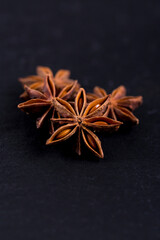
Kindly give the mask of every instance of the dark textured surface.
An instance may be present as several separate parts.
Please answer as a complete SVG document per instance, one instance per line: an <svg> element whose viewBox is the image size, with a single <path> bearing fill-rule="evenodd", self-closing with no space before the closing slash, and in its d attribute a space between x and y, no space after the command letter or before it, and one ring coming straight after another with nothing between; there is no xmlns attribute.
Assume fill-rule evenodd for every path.
<svg viewBox="0 0 160 240"><path fill-rule="evenodd" d="M108 1L73 1L66 0L62 1L31 1L1 1L0 14L0 72L1 76L0 99L1 118L0 131L1 135L0 144L0 240L21 239L76 239L125 240L160 239L160 196L159 192L160 172L159 138L160 126L159 120L160 68L160 1L130 1L126 0ZM140 125L129 130L101 138L105 156L103 160L98 161L84 149L83 157L78 157L69 151L67 146L48 147L44 145L47 135L42 131L37 131L33 121L15 107L20 101L18 97L22 90L20 85L17 81L17 77L33 74L37 65L46 65L52 68L54 72L61 68L71 69L73 78L77 78L86 89L91 91L96 83L109 91L121 84L126 85L129 95L144 95L144 105L135 112L140 121Z"/></svg>

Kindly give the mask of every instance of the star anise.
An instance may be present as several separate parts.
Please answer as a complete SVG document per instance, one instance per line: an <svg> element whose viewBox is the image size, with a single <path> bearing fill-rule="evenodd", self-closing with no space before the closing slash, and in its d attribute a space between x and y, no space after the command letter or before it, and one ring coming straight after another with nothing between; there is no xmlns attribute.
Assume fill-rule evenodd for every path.
<svg viewBox="0 0 160 240"><path fill-rule="evenodd" d="M50 75L50 78L52 78L55 84L58 91L59 91L68 85L75 83L74 82L74 80L70 79L70 74L71 74L69 70L60 69L62 70L60 70L54 75L51 69L47 67L39 66L36 69L37 75L34 75L28 76L24 78L20 78L19 80L22 84L23 87L28 86L32 89L36 89L37 90L42 91L43 88L46 75ZM26 91L24 91L20 96L21 98L28 99L28 95ZM78 91L80 85L77 82L76 90Z"/></svg>
<svg viewBox="0 0 160 240"><path fill-rule="evenodd" d="M49 114L50 112L52 113L52 117L54 117L55 111L55 100L58 96L58 99L62 99L67 100L71 98L75 92L75 90L77 87L77 81L72 82L74 83L69 84L64 88L63 88L59 94L56 94L56 89L54 81L51 75L50 76L49 74L45 76L45 80L41 91L34 89L31 88L26 85L25 84L24 88L28 95L31 99L18 105L18 109L19 108L29 114L32 113L37 113L40 117L39 116L36 122L37 129L38 128L40 128L45 119ZM54 130L53 126L53 123L51 123L51 130L52 134Z"/></svg>
<svg viewBox="0 0 160 240"><path fill-rule="evenodd" d="M28 100L18 105L20 109L28 114L35 114L37 118L36 122L37 128L41 127L45 120L48 120L51 135L46 143L47 145L54 144L64 141L77 134L77 148L76 150L79 155L81 154L81 139L84 143L97 157L103 158L104 156L100 140L95 133L101 131L112 132L118 130L121 124L126 123L138 124L139 120L133 115L133 111L142 104L142 96L126 96L126 89L124 86L120 86L108 95L106 91L99 87L95 87L93 93L86 94L85 90L81 88L78 82L70 79L70 71L66 70L60 70L54 76L51 68L39 66L36 70L37 71L37 75L21 78L20 81L22 84L25 92L20 96Z"/></svg>
<svg viewBox="0 0 160 240"><path fill-rule="evenodd" d="M51 119L54 123L57 122L64 125L57 129L47 141L46 144L54 144L68 139L78 131L78 137L77 152L80 156L81 152L81 135L87 147L98 157L103 158L104 154L101 146L101 142L97 136L94 133L95 130L112 131L116 130L122 123L114 120L107 117L102 116L106 110L109 100L109 96L105 96L101 98L99 98L92 102L87 106L86 95L85 91L82 87L78 93L75 100L75 109L66 101L62 99L58 98L54 99L55 105L54 103L55 109L60 113L60 118L53 118Z"/></svg>
<svg viewBox="0 0 160 240"><path fill-rule="evenodd" d="M134 124L138 124L140 122L139 121L132 112L134 110L141 105L143 100L142 96L135 96L137 97L131 96L126 96L126 89L124 86L120 86L111 93L108 106L104 114L104 116L109 117L115 120L120 120L120 121ZM90 101L94 100L98 98L107 96L107 94L105 90L99 87L95 87L94 89L94 93L89 93L87 96L88 100Z"/></svg>

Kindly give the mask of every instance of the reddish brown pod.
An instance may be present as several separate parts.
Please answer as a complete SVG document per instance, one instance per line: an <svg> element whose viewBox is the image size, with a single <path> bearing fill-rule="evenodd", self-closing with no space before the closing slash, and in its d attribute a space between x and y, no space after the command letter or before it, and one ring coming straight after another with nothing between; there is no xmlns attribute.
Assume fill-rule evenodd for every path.
<svg viewBox="0 0 160 240"><path fill-rule="evenodd" d="M80 84L77 81L70 79L70 71L66 70L60 70L54 75L51 68L39 66L37 69L37 75L30 76L20 79L24 89L25 90L21 96L28 101L19 104L17 107L28 114L32 114L38 116L36 122L37 128L40 128L46 120L49 124L49 131L51 135L46 142L47 145L57 144L70 138L76 134L77 138L77 145L76 152L81 156L81 143L83 141L87 148L99 158L103 158L104 155L100 139L97 135L97 132L111 133L118 130L121 124L138 124L139 121L132 112L141 105L143 100L142 96L126 96L126 89L124 86L120 86L108 95L106 91L99 87L95 87L92 93L86 93L85 88L80 88Z"/></svg>
<svg viewBox="0 0 160 240"><path fill-rule="evenodd" d="M104 113L108 104L108 96L101 98L99 98L92 102L87 106L86 95L85 89L81 88L78 93L75 99L75 107L73 108L68 102L61 99L57 98L55 104L55 109L60 113L60 118L53 118L50 120L54 122L59 122L62 126L55 131L52 136L48 139L46 143L47 145L56 143L67 140L69 138L77 132L78 132L77 147L77 153L81 156L81 138L82 138L87 147L98 157L103 158L104 156L103 151L101 146L101 142L94 132L97 130L106 131L113 131L117 129L122 123L121 122L110 119L107 117L102 116Z"/></svg>
<svg viewBox="0 0 160 240"><path fill-rule="evenodd" d="M104 116L109 117L115 120L119 120L126 124L139 124L139 119L134 116L133 111L141 105L143 101L143 97L141 96L126 96L126 88L123 86L119 86L118 88L113 91L110 95L108 107L106 109ZM93 93L89 93L88 92L87 97L90 102L98 98L107 96L107 94L105 90L99 87L95 87L93 91L95 91Z"/></svg>

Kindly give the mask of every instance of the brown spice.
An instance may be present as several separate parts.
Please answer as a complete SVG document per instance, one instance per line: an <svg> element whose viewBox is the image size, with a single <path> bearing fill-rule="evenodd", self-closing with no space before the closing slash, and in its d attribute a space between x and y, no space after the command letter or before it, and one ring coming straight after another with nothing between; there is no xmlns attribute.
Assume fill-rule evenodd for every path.
<svg viewBox="0 0 160 240"><path fill-rule="evenodd" d="M59 98L66 99L66 100L71 98L71 97L74 93L77 86L77 81L74 82L67 86L57 95L56 93L56 89L55 84L53 80L50 75L46 75L42 91L39 91L31 88L27 86L24 87L27 93L30 98L31 99L18 105L18 109L19 108L27 113L36 113L38 112L42 115L38 117L38 118L36 122L37 128L41 127L44 121L51 111L52 111L52 119L55 115L55 109L54 105L55 101L54 101L57 97ZM51 122L51 127L50 129L53 134L54 130L53 122Z"/></svg>
<svg viewBox="0 0 160 240"><path fill-rule="evenodd" d="M102 117L106 109L108 102L108 96L104 97L105 98L98 99L91 103L87 106L85 89L81 88L78 93L75 100L75 111L69 103L61 99L57 98L55 101L55 109L60 113L60 118L52 118L51 120L54 122L58 122L61 124L67 124L63 126L53 133L51 137L47 140L46 145L53 144L58 142L63 141L69 138L78 131L78 141L77 145L78 147L77 151L80 156L81 152L80 143L81 139L81 135L87 147L96 155L101 158L103 158L103 152L99 138L94 134L92 130L88 129L90 128L94 130L99 130L108 131L117 129L122 123L111 119L109 119L106 117ZM68 134L60 134L64 132ZM100 107L96 108L97 104Z"/></svg>
<svg viewBox="0 0 160 240"><path fill-rule="evenodd" d="M114 90L111 94L107 95L107 92L103 89L99 87L95 87L93 93L88 93L87 96L83 88L79 89L80 86L78 82L70 79L70 71L66 70L59 70L54 77L52 70L47 67L39 66L37 69L37 75L19 79L26 91L20 96L28 100L18 105L21 110L29 114L39 114L36 122L37 128L41 127L45 119L48 119L50 123L50 131L51 135L46 143L47 145L59 143L68 139L77 133L77 148L76 150L79 155L81 154L81 140L82 138L85 144L94 154L100 158L103 158L104 156L100 140L95 133L98 131L109 132L117 131L122 124L125 123L139 124L139 120L133 115L133 111L142 104L142 96L135 97L131 96L126 96L126 87L121 86ZM55 130L55 123L57 128Z"/></svg>
<svg viewBox="0 0 160 240"><path fill-rule="evenodd" d="M117 120L117 119L125 123L138 124L139 122L139 120L134 116L135 115L131 112L141 105L143 100L142 96L132 97L134 96L126 96L126 88L123 86L121 86L116 89L110 94L109 103L106 110L104 114L104 116L109 117L115 120ZM101 98L107 96L107 94L105 90L99 87L95 87L94 89L94 93L92 94L89 93L87 96L88 100L91 101L96 100L94 99Z"/></svg>
<svg viewBox="0 0 160 240"><path fill-rule="evenodd" d="M28 76L24 78L19 78L19 80L24 88L24 90L26 85L32 89L33 89L41 91L43 90L43 88L46 76L49 75L50 75L50 77L55 84L55 86L57 89L59 91L64 88L68 85L74 84L74 80L70 79L70 74L71 74L69 70L60 69L62 70L60 70L54 75L51 69L47 67L42 66L38 66L36 69L36 71L37 75L34 75ZM24 99L29 99L29 97L26 91L25 91L19 96ZM77 84L76 88L77 92L80 86L79 83L77 83Z"/></svg>

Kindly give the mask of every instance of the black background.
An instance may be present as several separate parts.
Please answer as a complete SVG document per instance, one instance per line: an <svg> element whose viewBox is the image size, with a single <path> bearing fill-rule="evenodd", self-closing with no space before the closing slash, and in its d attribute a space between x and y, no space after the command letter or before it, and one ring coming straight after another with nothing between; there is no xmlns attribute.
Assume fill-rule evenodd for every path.
<svg viewBox="0 0 160 240"><path fill-rule="evenodd" d="M159 165L159 138L160 126L159 122L160 68L160 1L127 0L107 1L71 0L55 1L0 1L0 101L1 117L0 132L1 136L0 143L1 158L0 163L0 240L21 239L96 239L104 240L160 239L159 182L160 178ZM129 95L143 95L145 104L134 113L140 120L140 125L116 134L101 137L105 156L104 160L98 160L85 149L83 149L83 155L79 157L68 148L73 144L53 147L45 147L45 141L47 137L44 130L37 131L33 120L17 109L16 105L20 102L19 95L22 91L21 86L17 81L18 77L34 74L37 64L51 67L54 73L59 69L63 68L71 70L73 78L78 80L90 92L95 85L99 85L109 92L121 84L126 85Z"/></svg>

